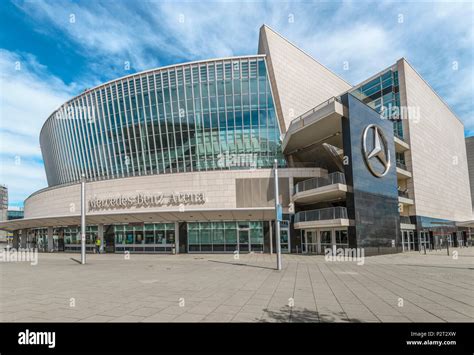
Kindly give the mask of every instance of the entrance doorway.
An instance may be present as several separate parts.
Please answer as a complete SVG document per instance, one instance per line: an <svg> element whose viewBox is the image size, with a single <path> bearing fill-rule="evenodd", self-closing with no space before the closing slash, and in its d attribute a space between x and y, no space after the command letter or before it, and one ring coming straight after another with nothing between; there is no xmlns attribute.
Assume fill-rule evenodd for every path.
<svg viewBox="0 0 474 355"><path fill-rule="evenodd" d="M291 248L290 239L289 222L287 221L280 221L280 244L281 252L284 253L289 253Z"/></svg>
<svg viewBox="0 0 474 355"><path fill-rule="evenodd" d="M304 230L303 246L302 247L303 253L314 254L318 253L317 234L318 233L314 230Z"/></svg>
<svg viewBox="0 0 474 355"><path fill-rule="evenodd" d="M238 236L239 245L238 243L239 252L247 252L251 251L249 236L249 230L247 229L239 229L238 235L239 237Z"/></svg>
<svg viewBox="0 0 474 355"><path fill-rule="evenodd" d="M411 251L415 250L414 231L410 230L401 230L402 236L402 250L403 252L407 251Z"/></svg>
<svg viewBox="0 0 474 355"><path fill-rule="evenodd" d="M347 229L341 228L325 228L323 229L313 229L303 230L302 247L303 253L312 254L324 254L327 248L332 249L333 247L338 248L349 248L348 238L348 234Z"/></svg>
<svg viewBox="0 0 474 355"><path fill-rule="evenodd" d="M427 231L422 231L420 232L419 247L419 251L424 250L424 248L429 249L430 249L430 241L429 232Z"/></svg>

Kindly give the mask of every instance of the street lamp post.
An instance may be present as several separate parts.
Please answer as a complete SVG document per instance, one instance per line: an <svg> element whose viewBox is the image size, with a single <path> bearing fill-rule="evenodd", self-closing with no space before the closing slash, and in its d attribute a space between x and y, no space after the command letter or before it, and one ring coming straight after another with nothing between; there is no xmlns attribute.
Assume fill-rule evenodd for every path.
<svg viewBox="0 0 474 355"><path fill-rule="evenodd" d="M276 243L277 265L277 271L282 269L281 259L281 255L280 232L280 222L281 218L282 210L281 206L279 202L279 194L278 171L278 162L276 158L274 161L274 177L275 183L274 181L275 189L275 210L276 214L275 225Z"/></svg>
<svg viewBox="0 0 474 355"><path fill-rule="evenodd" d="M86 264L86 230L85 232L86 227L85 223L86 205L85 199L86 187L86 181L85 176L86 175L82 174L81 181L81 264Z"/></svg>

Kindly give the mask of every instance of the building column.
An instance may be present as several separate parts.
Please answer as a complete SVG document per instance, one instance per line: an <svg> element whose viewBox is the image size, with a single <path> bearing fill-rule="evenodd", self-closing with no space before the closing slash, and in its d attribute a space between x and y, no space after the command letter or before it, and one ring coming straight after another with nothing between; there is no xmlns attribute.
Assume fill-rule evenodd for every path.
<svg viewBox="0 0 474 355"><path fill-rule="evenodd" d="M179 240L179 223L177 222L175 222L175 253L178 254L179 254L180 245Z"/></svg>
<svg viewBox="0 0 474 355"><path fill-rule="evenodd" d="M30 247L30 242L28 239L30 230L28 229L23 229L19 237L19 241L20 245L21 248L25 248Z"/></svg>
<svg viewBox="0 0 474 355"><path fill-rule="evenodd" d="M289 166L290 168L294 168L294 159L292 154L291 153L288 157Z"/></svg>
<svg viewBox="0 0 474 355"><path fill-rule="evenodd" d="M48 227L47 232L47 251L50 252L54 250L54 246L53 231L53 227Z"/></svg>
<svg viewBox="0 0 474 355"><path fill-rule="evenodd" d="M102 224L98 224L98 237L100 241L100 251L101 253L104 252L105 248L104 247L104 225Z"/></svg>
<svg viewBox="0 0 474 355"><path fill-rule="evenodd" d="M19 248L20 237L21 233L20 235L21 230L19 231L14 231L13 233L12 246L10 247L17 249Z"/></svg>
<svg viewBox="0 0 474 355"><path fill-rule="evenodd" d="M14 247L19 248L26 248L27 246L27 240L28 230L24 230L26 229L22 230L21 229L21 233L19 233L17 243L17 245L14 244Z"/></svg>

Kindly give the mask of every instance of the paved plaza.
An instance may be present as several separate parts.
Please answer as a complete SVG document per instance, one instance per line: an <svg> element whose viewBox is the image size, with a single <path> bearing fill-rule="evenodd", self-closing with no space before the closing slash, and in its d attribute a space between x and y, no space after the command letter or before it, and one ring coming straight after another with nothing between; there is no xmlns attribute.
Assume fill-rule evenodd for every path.
<svg viewBox="0 0 474 355"><path fill-rule="evenodd" d="M446 250L429 252L425 255L415 252L391 255L366 257L363 266L351 261L325 261L324 256L283 255L283 271L275 271L276 256L265 254L241 255L237 261L233 255L188 254L174 255L131 255L128 260L122 254L88 255L86 265L81 265L71 259L78 259L81 255L68 253L40 254L36 267L27 262L0 262L0 321L5 322L279 322L474 322L474 248L450 249L451 256L446 256ZM458 252L457 259L453 258L453 250Z"/></svg>

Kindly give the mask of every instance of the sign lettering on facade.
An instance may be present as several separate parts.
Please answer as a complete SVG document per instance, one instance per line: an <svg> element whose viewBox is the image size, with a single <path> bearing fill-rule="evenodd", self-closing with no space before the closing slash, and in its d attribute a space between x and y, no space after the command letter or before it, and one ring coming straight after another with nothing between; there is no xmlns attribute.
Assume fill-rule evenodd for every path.
<svg viewBox="0 0 474 355"><path fill-rule="evenodd" d="M120 194L109 197L100 197L94 196L93 198L88 200L88 210L97 210L121 208L127 209L130 208L171 206L188 205L197 205L205 203L205 197L203 193L184 193L176 192L174 193L138 193L134 195L124 195Z"/></svg>

